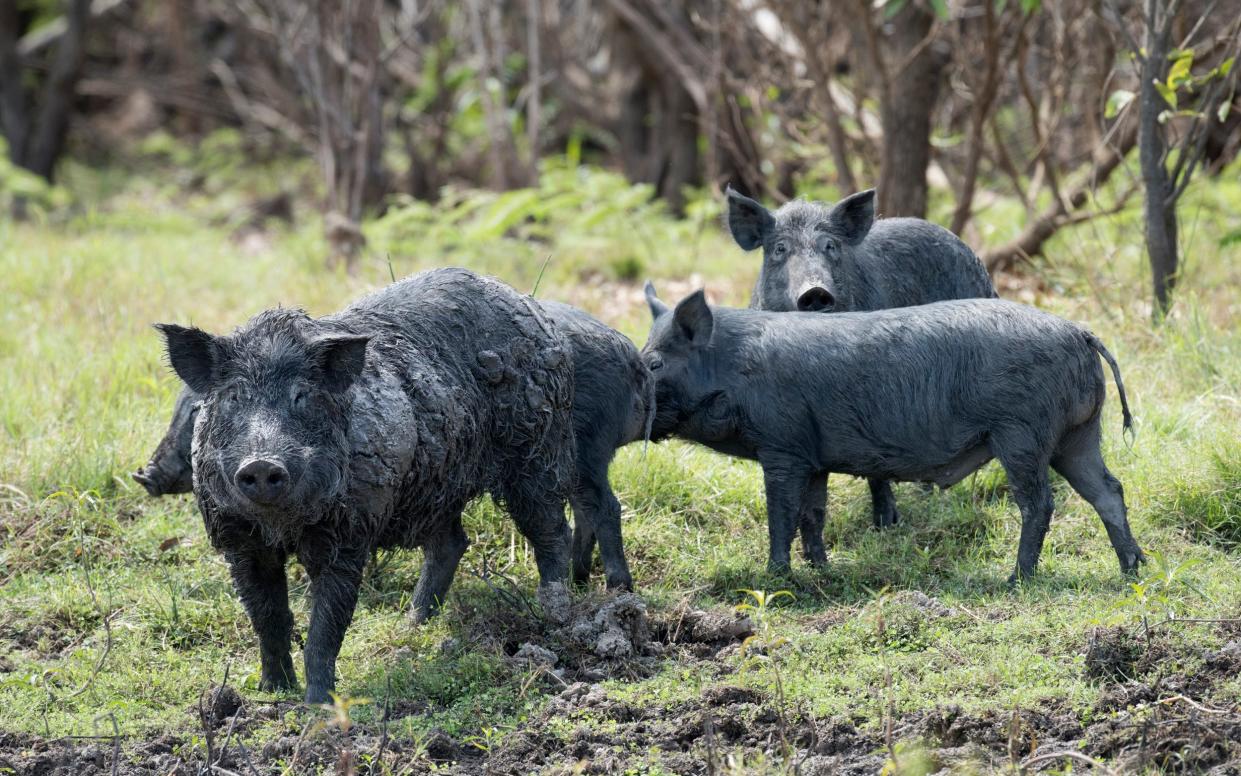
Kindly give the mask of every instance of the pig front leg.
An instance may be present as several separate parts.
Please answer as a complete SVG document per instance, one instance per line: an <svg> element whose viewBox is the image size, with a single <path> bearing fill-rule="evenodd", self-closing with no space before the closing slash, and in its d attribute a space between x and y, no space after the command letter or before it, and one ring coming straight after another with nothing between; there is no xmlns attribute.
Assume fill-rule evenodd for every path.
<svg viewBox="0 0 1241 776"><path fill-rule="evenodd" d="M330 701L330 693L335 687L335 665L344 636L354 614L367 553L366 549L348 549L337 547L334 552L301 556L311 580L310 591L312 602L309 628L304 651L306 682L305 703L324 703Z"/></svg>
<svg viewBox="0 0 1241 776"><path fill-rule="evenodd" d="M769 535L769 551L768 570L772 573L786 573L790 568L792 543L798 528L802 512L802 508L812 473L805 465L782 457L759 457L763 469L766 495Z"/></svg>
<svg viewBox="0 0 1241 776"><path fill-rule="evenodd" d="M268 692L293 689L297 684L290 651L293 617L288 604L287 578L285 569L287 553L274 548L253 545L225 553L235 587L259 639L261 670L259 689Z"/></svg>
<svg viewBox="0 0 1241 776"><path fill-rule="evenodd" d="M809 480L801 508L799 529L805 558L810 565L818 567L825 566L827 561L823 537L826 514L828 473L813 475Z"/></svg>

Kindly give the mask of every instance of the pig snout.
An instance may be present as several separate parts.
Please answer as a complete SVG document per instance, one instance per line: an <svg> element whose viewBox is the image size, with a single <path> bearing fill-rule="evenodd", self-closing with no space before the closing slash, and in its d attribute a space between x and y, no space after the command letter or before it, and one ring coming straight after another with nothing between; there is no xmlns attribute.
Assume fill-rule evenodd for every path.
<svg viewBox="0 0 1241 776"><path fill-rule="evenodd" d="M803 312L829 312L834 309L836 302L834 294L822 283L808 283L799 290L797 297L797 310Z"/></svg>
<svg viewBox="0 0 1241 776"><path fill-rule="evenodd" d="M163 495L163 489L159 481L157 473L153 467L149 465L131 474L132 479L143 487L151 497L158 497Z"/></svg>
<svg viewBox="0 0 1241 776"><path fill-rule="evenodd" d="M291 490L291 478L288 470L282 462L273 458L251 458L241 463L234 476L234 483L241 494L254 503L262 505L271 505L282 501Z"/></svg>
<svg viewBox="0 0 1241 776"><path fill-rule="evenodd" d="M189 464L165 459L161 459L157 456L140 469L130 474L132 479L143 487L151 497L157 497L190 492L192 488L192 476Z"/></svg>

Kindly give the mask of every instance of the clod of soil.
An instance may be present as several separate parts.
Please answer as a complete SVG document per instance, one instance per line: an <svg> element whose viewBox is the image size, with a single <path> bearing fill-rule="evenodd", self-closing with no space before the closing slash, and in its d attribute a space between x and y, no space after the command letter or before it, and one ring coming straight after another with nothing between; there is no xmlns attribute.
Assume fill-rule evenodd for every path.
<svg viewBox="0 0 1241 776"><path fill-rule="evenodd" d="M1123 628L1117 627L1092 629L1088 639L1085 656L1085 672L1089 678L1112 682L1121 682L1132 678L1136 673L1135 668L1141 655L1142 646L1135 637Z"/></svg>
<svg viewBox="0 0 1241 776"><path fill-rule="evenodd" d="M213 728L222 725L239 712L244 709L244 699L236 689L228 685L224 685L212 689L206 692L201 700L201 706L206 715L207 721Z"/></svg>
<svg viewBox="0 0 1241 776"><path fill-rule="evenodd" d="M931 617L952 617L957 613L938 599L917 590L906 590L898 593L892 598L892 602L910 606Z"/></svg>
<svg viewBox="0 0 1241 776"><path fill-rule="evenodd" d="M589 612L575 620L569 629L570 638L599 657L607 659L619 659L642 654L650 639L645 602L634 593L624 593L603 603L593 615Z"/></svg>
<svg viewBox="0 0 1241 776"><path fill-rule="evenodd" d="M682 608L670 612L664 619L661 638L670 643L691 643L714 644L743 640L754 633L754 623L749 617L733 611L701 610Z"/></svg>
<svg viewBox="0 0 1241 776"><path fill-rule="evenodd" d="M554 666L558 660L557 655L550 650L529 642L521 643L516 653L508 659L515 664L529 668L535 668L539 667L550 668Z"/></svg>

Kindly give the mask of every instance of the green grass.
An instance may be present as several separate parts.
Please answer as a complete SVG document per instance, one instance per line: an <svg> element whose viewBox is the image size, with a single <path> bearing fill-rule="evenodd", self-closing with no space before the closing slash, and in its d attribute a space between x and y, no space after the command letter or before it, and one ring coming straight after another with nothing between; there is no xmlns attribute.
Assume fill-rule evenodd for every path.
<svg viewBox="0 0 1241 776"><path fill-rule="evenodd" d="M0 221L0 612L0 729L64 735L101 732L109 713L127 734L194 733L197 695L223 676L257 698L257 646L220 560L209 548L191 498L149 500L128 478L162 435L179 384L165 366L152 321L191 322L220 332L271 304L297 305L322 315L396 276L447 263L475 267L529 290L551 256L537 295L580 303L641 342L647 321L638 283L652 275L670 299L704 281L718 301L742 303L757 271L757 255L742 254L721 227L718 204L699 199L682 222L612 174L551 165L538 192L452 193L439 206L401 203L366 228L372 242L356 278L322 269L317 218L303 205L296 228L273 227L257 250L229 240L238 204L274 186L263 172L191 184L166 175L72 170L66 188L93 192L71 213L23 225ZM820 572L798 565L790 578L767 577L764 503L758 468L680 443L623 449L612 469L637 585L656 611L686 600L699 607L727 607L742 601L741 589L788 589L796 596L769 614L788 644L780 653L789 704L821 716L843 716L872 731L882 723L885 675L895 677L887 693L898 714L955 704L975 713L1061 701L1088 717L1101 688L1082 671L1087 633L1101 622L1136 626L1137 616L1098 517L1059 480L1057 507L1037 580L1014 592L1004 586L1015 555L1020 518L994 463L946 494L899 486L902 525L881 534L870 529L869 500L862 482L833 477L827 535L831 566ZM1235 170L1192 188L1184 208L1186 264L1173 316L1152 329L1138 213L1130 211L1058 235L1032 273L1035 304L1091 325L1118 358L1139 424L1135 442L1123 441L1114 391L1107 406L1105 456L1124 485L1138 541L1176 563L1196 561L1168 591L1166 607L1199 618L1241 616L1241 264L1218 240L1239 225L1241 184ZM404 618L419 565L418 552L399 553L368 580L338 666L344 695L425 701L426 713L402 718L396 733L420 739L437 727L463 739L518 727L541 709L550 690L469 638L469 624L500 606L476 575L486 559L530 590L535 578L532 560L511 525L487 502L467 513L472 543L443 617L420 629L409 628ZM670 659L649 679L608 681L608 693L643 705L696 698L705 685L742 682L770 690L770 673L757 669L722 678ZM1224 639L1213 626L1185 624L1166 635L1186 645L1178 670L1194 671L1194 656ZM950 618L928 618L889 596L903 589L919 589L954 609ZM299 628L305 630L305 575L295 566L291 587ZM983 234L1006 233L1010 225L987 223ZM374 720L374 705L356 714Z"/></svg>

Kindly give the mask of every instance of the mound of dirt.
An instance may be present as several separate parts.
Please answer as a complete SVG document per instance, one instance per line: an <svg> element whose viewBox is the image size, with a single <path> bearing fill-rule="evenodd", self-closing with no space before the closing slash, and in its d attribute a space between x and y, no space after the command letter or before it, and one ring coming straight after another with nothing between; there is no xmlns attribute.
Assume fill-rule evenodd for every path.
<svg viewBox="0 0 1241 776"><path fill-rule="evenodd" d="M578 644L588 649L601 658L619 659L642 654L650 642L650 636L647 624L647 610L643 600L633 593L625 593L603 603L592 615L588 612L574 621L569 630L569 637Z"/></svg>
<svg viewBox="0 0 1241 776"><path fill-rule="evenodd" d="M930 596L918 590L905 590L898 593L891 599L892 603L911 607L931 618L945 618L955 616L956 612L937 598Z"/></svg>
<svg viewBox="0 0 1241 776"><path fill-rule="evenodd" d="M201 713L212 728L217 728L229 721L233 717L239 713L244 712L245 702L240 693L230 685L224 685L206 691L200 701Z"/></svg>
<svg viewBox="0 0 1241 776"><path fill-rule="evenodd" d="M1116 682L1126 681L1135 676L1137 663L1142 653L1142 646L1135 637L1123 627L1094 628L1088 636L1085 654L1085 672L1088 677L1097 680Z"/></svg>
<svg viewBox="0 0 1241 776"><path fill-rule="evenodd" d="M523 670L545 670L552 687L579 681L596 682L612 678L639 678L653 674L666 659L724 659L726 647L734 646L753 632L753 622L729 609L704 610L681 607L652 617L644 600L635 593L573 598L562 597L557 589L540 592L541 617L531 609L512 608L499 613L478 611L470 619L465 633L458 639L452 637L453 650L468 642L474 648L487 645L506 656L509 663Z"/></svg>

